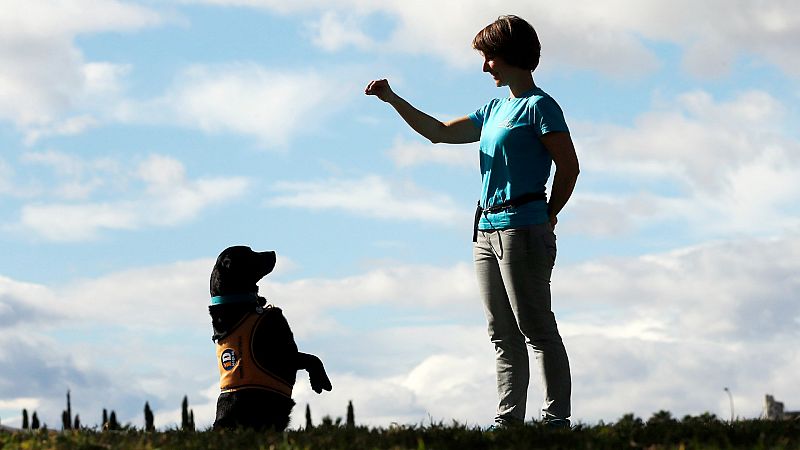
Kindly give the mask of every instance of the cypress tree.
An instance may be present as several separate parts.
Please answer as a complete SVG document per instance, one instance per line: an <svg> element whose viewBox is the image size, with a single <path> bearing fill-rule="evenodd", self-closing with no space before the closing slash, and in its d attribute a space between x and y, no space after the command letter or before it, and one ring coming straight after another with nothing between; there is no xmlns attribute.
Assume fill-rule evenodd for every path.
<svg viewBox="0 0 800 450"><path fill-rule="evenodd" d="M81 425L79 417L76 413L74 421L73 429L78 430L80 430Z"/></svg>
<svg viewBox="0 0 800 450"><path fill-rule="evenodd" d="M145 424L145 431L155 431L154 422L154 417L151 409L147 401L144 408Z"/></svg>
<svg viewBox="0 0 800 450"><path fill-rule="evenodd" d="M111 430L117 430L120 428L118 423L117 420L115 411L112 410L110 414L108 425L108 429Z"/></svg>
<svg viewBox="0 0 800 450"><path fill-rule="evenodd" d="M308 430L313 429L313 426L310 408L309 404L306 405L306 406L305 419L306 417L306 424L305 428Z"/></svg>
<svg viewBox="0 0 800 450"><path fill-rule="evenodd" d="M182 403L181 427L182 430L189 430L189 421L188 400L188 396L184 396Z"/></svg>
<svg viewBox="0 0 800 450"><path fill-rule="evenodd" d="M66 395L67 401L67 409L62 412L62 430L68 430L72 428L72 424L71 405L70 391L68 390Z"/></svg>
<svg viewBox="0 0 800 450"><path fill-rule="evenodd" d="M36 430L40 429L40 424L36 411L33 411L31 422L31 429Z"/></svg>
<svg viewBox="0 0 800 450"><path fill-rule="evenodd" d="M72 420L71 401L70 390L68 390L66 395L67 399L67 416L70 423Z"/></svg>
<svg viewBox="0 0 800 450"><path fill-rule="evenodd" d="M104 408L102 412L102 427L105 429L107 427L108 423L108 414L106 409Z"/></svg>
<svg viewBox="0 0 800 450"><path fill-rule="evenodd" d="M195 427L193 410L190 410L189 419L190 430L193 431L195 431Z"/></svg>
<svg viewBox="0 0 800 450"><path fill-rule="evenodd" d="M28 413L26 409L22 409L22 429L29 429L29 424Z"/></svg>
<svg viewBox="0 0 800 450"><path fill-rule="evenodd" d="M355 428L354 410L353 407L352 400L350 400L347 407L346 426L347 428L351 429Z"/></svg>

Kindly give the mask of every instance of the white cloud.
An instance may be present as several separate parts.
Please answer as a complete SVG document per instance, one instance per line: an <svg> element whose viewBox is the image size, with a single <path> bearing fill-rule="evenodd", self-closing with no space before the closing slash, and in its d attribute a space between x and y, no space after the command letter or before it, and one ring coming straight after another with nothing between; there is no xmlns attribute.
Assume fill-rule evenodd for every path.
<svg viewBox="0 0 800 450"><path fill-rule="evenodd" d="M448 225L459 223L461 217L452 199L445 195L423 190L409 182L393 183L377 175L369 175L359 179L335 179L312 182L280 182L273 187L277 194L266 202L271 206L289 207L316 210L333 209L357 214L361 216L381 219L410 220L429 223Z"/></svg>
<svg viewBox="0 0 800 450"><path fill-rule="evenodd" d="M253 63L214 66L192 66L177 76L173 85L162 97L144 102L127 102L117 110L118 119L125 122L174 123L202 130L209 133L236 133L255 137L263 147L284 148L297 133L313 130L329 116L344 105L346 92L356 92L355 88L340 80L333 74L323 74L312 71L298 72L271 70Z"/></svg>
<svg viewBox="0 0 800 450"><path fill-rule="evenodd" d="M101 62L86 62L83 55L73 42L76 35L113 31L128 31L157 24L161 19L156 13L143 7L114 0L85 0L61 1L35 0L4 2L0 16L0 63L5 68L0 77L0 120L8 120L26 132L30 144L43 135L72 133L92 122L80 118L86 114L73 115L73 111L94 103L101 103L117 90L118 78L125 73L125 67Z"/></svg>
<svg viewBox="0 0 800 450"><path fill-rule="evenodd" d="M320 20L309 25L310 30L313 34L313 43L327 51L336 51L348 46L352 46L364 49L369 49L374 46L374 41L359 29L360 25L357 19L351 16L342 18L338 13L329 11L323 14Z"/></svg>
<svg viewBox="0 0 800 450"><path fill-rule="evenodd" d="M49 311L49 307L53 300L51 292L46 287L30 283L20 282L0 275L0 318L0 329L10 329L18 324L35 323L54 319L59 314Z"/></svg>
<svg viewBox="0 0 800 450"><path fill-rule="evenodd" d="M332 330L338 329L335 320L326 315L326 311L336 308L351 309L373 305L386 305L400 308L411 300L420 308L420 314L427 314L431 311L445 310L457 305L475 301L476 287L472 268L464 263L448 268L429 266L411 266L405 265L377 268L365 273L338 279L306 279L282 283L266 280L262 282L266 292L289 316L303 318L293 324L297 336L306 337L321 329ZM462 314L452 314L453 319L459 318Z"/></svg>
<svg viewBox="0 0 800 450"><path fill-rule="evenodd" d="M63 136L76 135L81 133L92 127L99 125L99 120L90 115L86 114L67 118L62 121L58 121L41 126L32 126L27 129L25 134L25 144L30 146L34 144L40 139L51 136Z"/></svg>
<svg viewBox="0 0 800 450"><path fill-rule="evenodd" d="M798 143L789 141L781 134L780 123L785 120L785 107L776 99L762 91L742 92L729 101L717 101L708 93L701 91L683 93L675 99L656 106L654 110L640 114L632 128L596 124L594 130L586 130L593 138L586 146L586 155L593 165L618 167L622 164L652 164L679 171L670 175L683 177L692 187L706 190L719 189L731 170L754 161L771 149L783 152L789 162L796 163L800 160L791 149Z"/></svg>
<svg viewBox="0 0 800 450"><path fill-rule="evenodd" d="M737 413L753 418L759 414L764 394L786 395L794 388L778 373L795 373L800 365L800 353L784 345L797 339L800 310L793 298L800 287L798 264L793 257L800 242L796 234L779 239L748 239L710 244L662 254L595 261L568 267L557 267L553 278L554 306L573 366L575 409L579 417L612 419L630 411L646 417L659 409L671 410L675 415L694 414L710 411L724 417L728 414L723 386L729 386L736 395ZM592 392L604 392L601 397Z"/></svg>
<svg viewBox="0 0 800 450"><path fill-rule="evenodd" d="M788 120L786 108L779 100L761 91L742 92L730 100L718 101L705 92L697 91L683 94L657 105L652 111L642 113L631 128L607 124L577 125L575 136L583 171L575 196L566 210L577 219L561 222L561 229L603 235L620 234L648 224L677 221L699 236L731 236L739 233L776 234L798 225L796 204L800 196L800 186L795 181L800 175L800 143L780 127ZM603 186L587 194L580 185L587 180L593 183L601 182ZM624 190L619 189L621 179L627 184Z"/></svg>
<svg viewBox="0 0 800 450"><path fill-rule="evenodd" d="M167 156L152 155L141 163L129 182L144 183L144 191L133 196L121 194L122 198L104 201L69 202L63 203L33 203L22 206L18 227L30 231L49 240L60 241L79 241L95 238L102 230L133 230L151 226L172 226L192 220L205 208L242 195L250 182L244 177L187 179L182 163ZM101 187L127 182L113 177L119 170L119 164L106 158L87 163L71 156L57 153L42 153L28 156L29 161L50 165L55 164L59 171L69 176L67 183L58 187L67 190L59 196L70 198L84 198ZM91 170L91 179L84 181L80 178L88 166Z"/></svg>
<svg viewBox="0 0 800 450"><path fill-rule="evenodd" d="M800 241L795 234L782 239L751 239L711 244L655 255L588 263L556 270L553 283L555 296L570 312L571 319L583 325L606 325L610 322L630 326L635 323L650 324L647 328L662 340L729 343L783 339L797 333L796 323L800 316L800 308L793 300L793 293L800 289L799 266L790 256L800 249ZM598 314L598 307L603 307L604 314ZM571 284L569 280L582 280ZM636 337L633 333L624 337Z"/></svg>
<svg viewBox="0 0 800 450"><path fill-rule="evenodd" d="M320 395L313 392L307 385L305 377L299 377L293 396L298 405L293 412L291 426L297 428L305 426L305 404L310 405L314 424L318 425L324 416L344 418L348 401L353 401L356 422L360 425L387 427L391 424L429 424L442 422L448 425L452 420L473 425L488 423L492 418L495 405L490 395L481 395L495 391L492 354L489 350L479 357L461 354L434 354L425 358L409 371L385 377L366 377L351 373L332 374L334 382L333 390Z"/></svg>
<svg viewBox="0 0 800 450"><path fill-rule="evenodd" d="M193 261L122 271L94 279L71 283L59 289L62 293L59 302L52 307L61 314L74 320L125 328L132 331L143 330L154 332L174 327L181 329L207 329L210 325L206 306L210 297L208 291L208 282L214 262L211 258Z"/></svg>

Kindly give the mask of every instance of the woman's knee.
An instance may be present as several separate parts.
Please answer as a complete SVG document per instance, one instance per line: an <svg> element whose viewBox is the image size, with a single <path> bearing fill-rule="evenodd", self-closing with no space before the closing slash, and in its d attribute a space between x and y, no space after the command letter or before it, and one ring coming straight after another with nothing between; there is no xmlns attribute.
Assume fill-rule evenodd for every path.
<svg viewBox="0 0 800 450"><path fill-rule="evenodd" d="M530 344L535 345L540 343L543 344L554 342L561 342L561 338L554 315L550 312L546 312L528 318L520 323L520 327L522 333Z"/></svg>

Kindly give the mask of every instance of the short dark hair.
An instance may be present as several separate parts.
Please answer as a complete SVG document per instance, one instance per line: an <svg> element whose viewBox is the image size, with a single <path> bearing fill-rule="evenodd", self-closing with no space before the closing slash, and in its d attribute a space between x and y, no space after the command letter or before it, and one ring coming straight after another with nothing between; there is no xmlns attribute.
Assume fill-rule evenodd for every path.
<svg viewBox="0 0 800 450"><path fill-rule="evenodd" d="M472 42L472 47L487 56L498 56L503 58L508 64L533 71L538 66L541 52L541 45L537 34L533 27L525 20L515 15L503 15L476 34Z"/></svg>

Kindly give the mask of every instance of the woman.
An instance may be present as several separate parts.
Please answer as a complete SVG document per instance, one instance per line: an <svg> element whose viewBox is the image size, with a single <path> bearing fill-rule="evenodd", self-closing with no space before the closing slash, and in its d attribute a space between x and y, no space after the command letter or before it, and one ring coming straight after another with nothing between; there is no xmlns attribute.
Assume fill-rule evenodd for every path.
<svg viewBox="0 0 800 450"><path fill-rule="evenodd" d="M484 58L483 71L491 75L498 87L506 86L510 94L508 98L494 99L470 115L444 123L418 110L393 92L386 79L371 81L364 92L390 104L413 129L433 143L468 143L480 141L481 193L476 219L473 254L476 273L487 319L489 335L496 348L496 367L499 402L494 426L504 427L524 423L529 375L529 364L526 343L533 348L544 379L544 401L541 420L554 427L569 427L571 380L568 358L551 309L550 278L556 255L555 229L558 214L571 196L579 171L577 156L561 109L551 97L535 85L532 73L538 65L541 47L536 32L530 24L517 16L502 16L478 33L473 40L473 46ZM550 199L546 201L545 186L553 162L556 167Z"/></svg>

